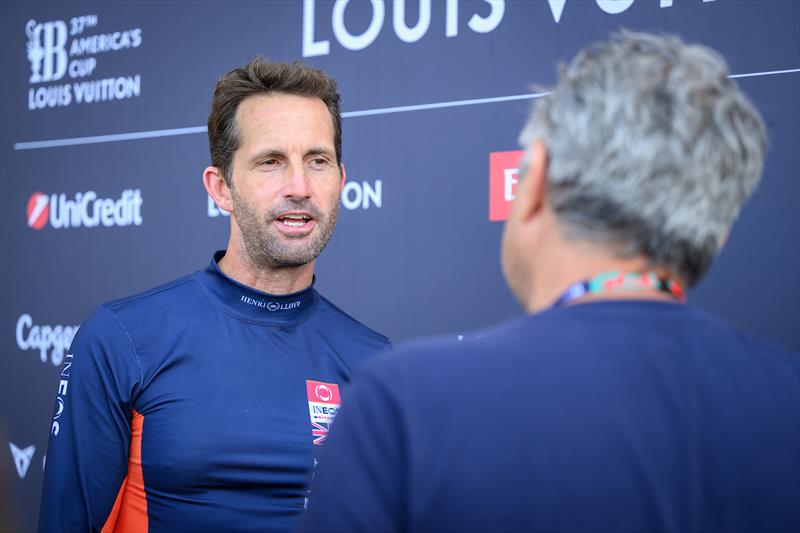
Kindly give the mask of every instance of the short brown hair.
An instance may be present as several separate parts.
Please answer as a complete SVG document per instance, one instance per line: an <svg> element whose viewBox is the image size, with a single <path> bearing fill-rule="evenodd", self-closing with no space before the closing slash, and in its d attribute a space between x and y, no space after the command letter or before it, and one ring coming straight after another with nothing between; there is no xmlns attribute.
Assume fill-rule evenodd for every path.
<svg viewBox="0 0 800 533"><path fill-rule="evenodd" d="M334 142L337 164L341 164L341 130L340 97L335 80L319 69L304 64L298 61L289 64L281 63L271 63L263 57L257 57L245 65L234 69L218 80L212 101L207 130L212 164L219 168L228 186L232 186L231 169L233 155L238 148L240 140L236 119L236 112L240 103L249 96L274 93L281 93L322 99L331 116L334 133Z"/></svg>

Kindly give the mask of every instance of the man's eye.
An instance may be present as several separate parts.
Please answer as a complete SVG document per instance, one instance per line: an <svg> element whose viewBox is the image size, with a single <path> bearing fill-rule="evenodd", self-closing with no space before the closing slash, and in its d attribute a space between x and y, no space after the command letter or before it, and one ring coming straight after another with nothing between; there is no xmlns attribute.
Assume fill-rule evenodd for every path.
<svg viewBox="0 0 800 533"><path fill-rule="evenodd" d="M323 158L316 158L312 160L312 164L319 166L326 165L328 164L327 159Z"/></svg>
<svg viewBox="0 0 800 533"><path fill-rule="evenodd" d="M261 162L261 165L269 167L270 166L275 166L279 163L278 160L274 159L269 159Z"/></svg>

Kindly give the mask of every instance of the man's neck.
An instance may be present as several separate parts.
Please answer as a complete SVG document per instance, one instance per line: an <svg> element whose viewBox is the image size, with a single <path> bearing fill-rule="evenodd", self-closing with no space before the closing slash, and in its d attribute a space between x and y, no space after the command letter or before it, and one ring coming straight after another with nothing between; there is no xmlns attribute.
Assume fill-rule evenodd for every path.
<svg viewBox="0 0 800 533"><path fill-rule="evenodd" d="M643 273L653 270L646 258L639 256L628 258L617 257L614 253L604 248L586 244L572 244L565 246L560 246L549 251L546 261L543 256L533 270L530 296L524 304L529 313L540 311L552 305L572 284L588 280L599 274L606 272L633 273ZM672 297L654 288L631 291L620 290L585 295L568 303L573 304L604 300L642 299L665 300L671 301Z"/></svg>
<svg viewBox="0 0 800 533"><path fill-rule="evenodd" d="M220 270L227 276L244 285L265 293L277 295L294 293L308 288L313 280L315 260L298 267L287 267L265 268L254 265L249 259L245 251L230 245L225 255L218 263Z"/></svg>

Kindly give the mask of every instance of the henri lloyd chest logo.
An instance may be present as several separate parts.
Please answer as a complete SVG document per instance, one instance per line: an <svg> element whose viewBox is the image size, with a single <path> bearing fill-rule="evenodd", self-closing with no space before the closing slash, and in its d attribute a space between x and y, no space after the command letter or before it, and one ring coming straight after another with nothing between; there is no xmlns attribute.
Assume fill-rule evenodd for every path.
<svg viewBox="0 0 800 533"><path fill-rule="evenodd" d="M317 445L321 445L325 440L341 403L338 385L319 381L307 380L306 382L309 410L312 428L313 444Z"/></svg>
<svg viewBox="0 0 800 533"><path fill-rule="evenodd" d="M298 301L286 303L281 303L274 301L265 301L242 295L240 300L245 303L257 307L263 308L271 312L298 309L301 305L301 301Z"/></svg>

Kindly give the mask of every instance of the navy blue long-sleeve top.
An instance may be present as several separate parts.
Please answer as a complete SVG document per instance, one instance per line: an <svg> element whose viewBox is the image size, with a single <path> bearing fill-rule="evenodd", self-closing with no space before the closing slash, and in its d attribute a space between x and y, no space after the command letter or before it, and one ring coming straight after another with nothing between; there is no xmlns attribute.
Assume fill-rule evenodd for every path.
<svg viewBox="0 0 800 533"><path fill-rule="evenodd" d="M61 373L48 450L39 531L288 531L307 502L306 483L314 466L317 444L322 444L339 405L343 386L349 382L352 370L366 358L390 345L387 339L345 314L311 287L293 294L276 296L256 291L225 276L218 267L219 252L208 268L139 295L99 306L77 332Z"/></svg>

